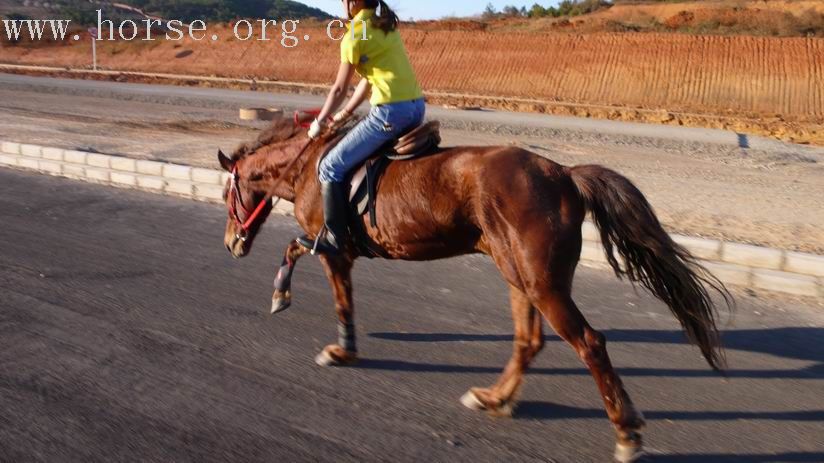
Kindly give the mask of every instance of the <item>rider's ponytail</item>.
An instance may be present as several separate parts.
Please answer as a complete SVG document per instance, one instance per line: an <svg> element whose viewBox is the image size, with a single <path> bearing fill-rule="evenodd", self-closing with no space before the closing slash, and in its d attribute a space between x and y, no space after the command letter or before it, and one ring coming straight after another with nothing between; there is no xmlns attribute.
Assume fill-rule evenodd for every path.
<svg viewBox="0 0 824 463"><path fill-rule="evenodd" d="M400 22L400 20L396 13L388 6L384 0L366 0L365 4L367 8L376 9L376 13L372 20L375 25L386 33L396 30Z"/></svg>

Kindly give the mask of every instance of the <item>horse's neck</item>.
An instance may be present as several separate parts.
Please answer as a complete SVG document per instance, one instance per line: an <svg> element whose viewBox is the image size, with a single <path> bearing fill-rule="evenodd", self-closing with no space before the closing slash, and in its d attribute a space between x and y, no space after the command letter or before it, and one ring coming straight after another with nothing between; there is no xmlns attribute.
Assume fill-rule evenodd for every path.
<svg viewBox="0 0 824 463"><path fill-rule="evenodd" d="M295 159L291 157L284 162L277 166L269 166L268 168L274 172L269 190L270 195L276 196L288 201L295 202L302 184L307 179L316 178L316 173L315 165L322 150L309 149L301 153L301 149L306 140L296 140L296 146L290 147L290 151L295 152L294 156L299 156L303 159Z"/></svg>
<svg viewBox="0 0 824 463"><path fill-rule="evenodd" d="M319 184L317 166L321 156L326 149L324 146L323 148L314 150L307 154L306 159L298 168L294 180L294 188L296 196L300 196L308 194L313 197L317 195L320 191Z"/></svg>

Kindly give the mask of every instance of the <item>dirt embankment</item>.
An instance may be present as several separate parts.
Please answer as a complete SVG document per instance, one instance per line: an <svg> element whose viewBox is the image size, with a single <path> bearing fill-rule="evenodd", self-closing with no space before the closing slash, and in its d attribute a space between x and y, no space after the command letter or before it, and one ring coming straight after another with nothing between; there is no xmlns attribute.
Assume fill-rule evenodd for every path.
<svg viewBox="0 0 824 463"><path fill-rule="evenodd" d="M486 105L509 109L595 117L726 128L751 133L769 135L789 141L824 144L824 39L613 33L580 35L561 33L508 33L491 31L425 30L412 28L404 31L405 42L424 88L441 102L458 105ZM108 69L250 78L325 84L333 79L337 62L337 43L327 38L325 28L317 25L302 26L296 35L311 37L290 50L279 45L279 38L269 42L237 40L228 27L215 27L207 32L220 36L218 41L99 42L99 65ZM90 42L83 41L45 46L4 46L0 51L0 62L85 67L90 61Z"/></svg>

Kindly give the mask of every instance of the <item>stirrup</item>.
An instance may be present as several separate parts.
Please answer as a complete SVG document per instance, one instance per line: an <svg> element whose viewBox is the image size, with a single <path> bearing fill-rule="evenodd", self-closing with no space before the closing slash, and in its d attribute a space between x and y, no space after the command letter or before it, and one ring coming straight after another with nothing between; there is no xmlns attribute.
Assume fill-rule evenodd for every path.
<svg viewBox="0 0 824 463"><path fill-rule="evenodd" d="M325 225L320 234L319 232L315 239L311 250L310 251L310 255L314 255L313 256L317 254L317 248L319 243L322 236L326 231Z"/></svg>
<svg viewBox="0 0 824 463"><path fill-rule="evenodd" d="M320 253L329 254L338 254L343 252L343 248L336 248L329 244L325 245L329 248L325 251L319 252L319 248L321 247L321 239L329 233L328 228L324 225L319 232L314 240L307 235L303 235L295 240L306 249L309 249L311 255L316 255Z"/></svg>
<svg viewBox="0 0 824 463"><path fill-rule="evenodd" d="M309 250L311 255L316 255L319 242L322 235L325 230L325 225L313 240L309 235L303 235L298 237L295 241L304 248Z"/></svg>

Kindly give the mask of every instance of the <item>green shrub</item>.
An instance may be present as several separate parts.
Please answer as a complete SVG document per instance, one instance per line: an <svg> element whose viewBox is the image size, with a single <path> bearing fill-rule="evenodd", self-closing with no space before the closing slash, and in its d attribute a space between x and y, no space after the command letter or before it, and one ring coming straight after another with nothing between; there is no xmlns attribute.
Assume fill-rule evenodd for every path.
<svg viewBox="0 0 824 463"><path fill-rule="evenodd" d="M570 16L576 16L591 13L603 8L607 8L613 5L610 0L562 0L557 7L552 6L544 7L536 2L528 11L525 7L519 8L512 6L508 6L504 7L501 13L497 12L493 5L489 4L482 15L485 19L489 19L502 16L507 17L512 17L519 16L532 18Z"/></svg>

